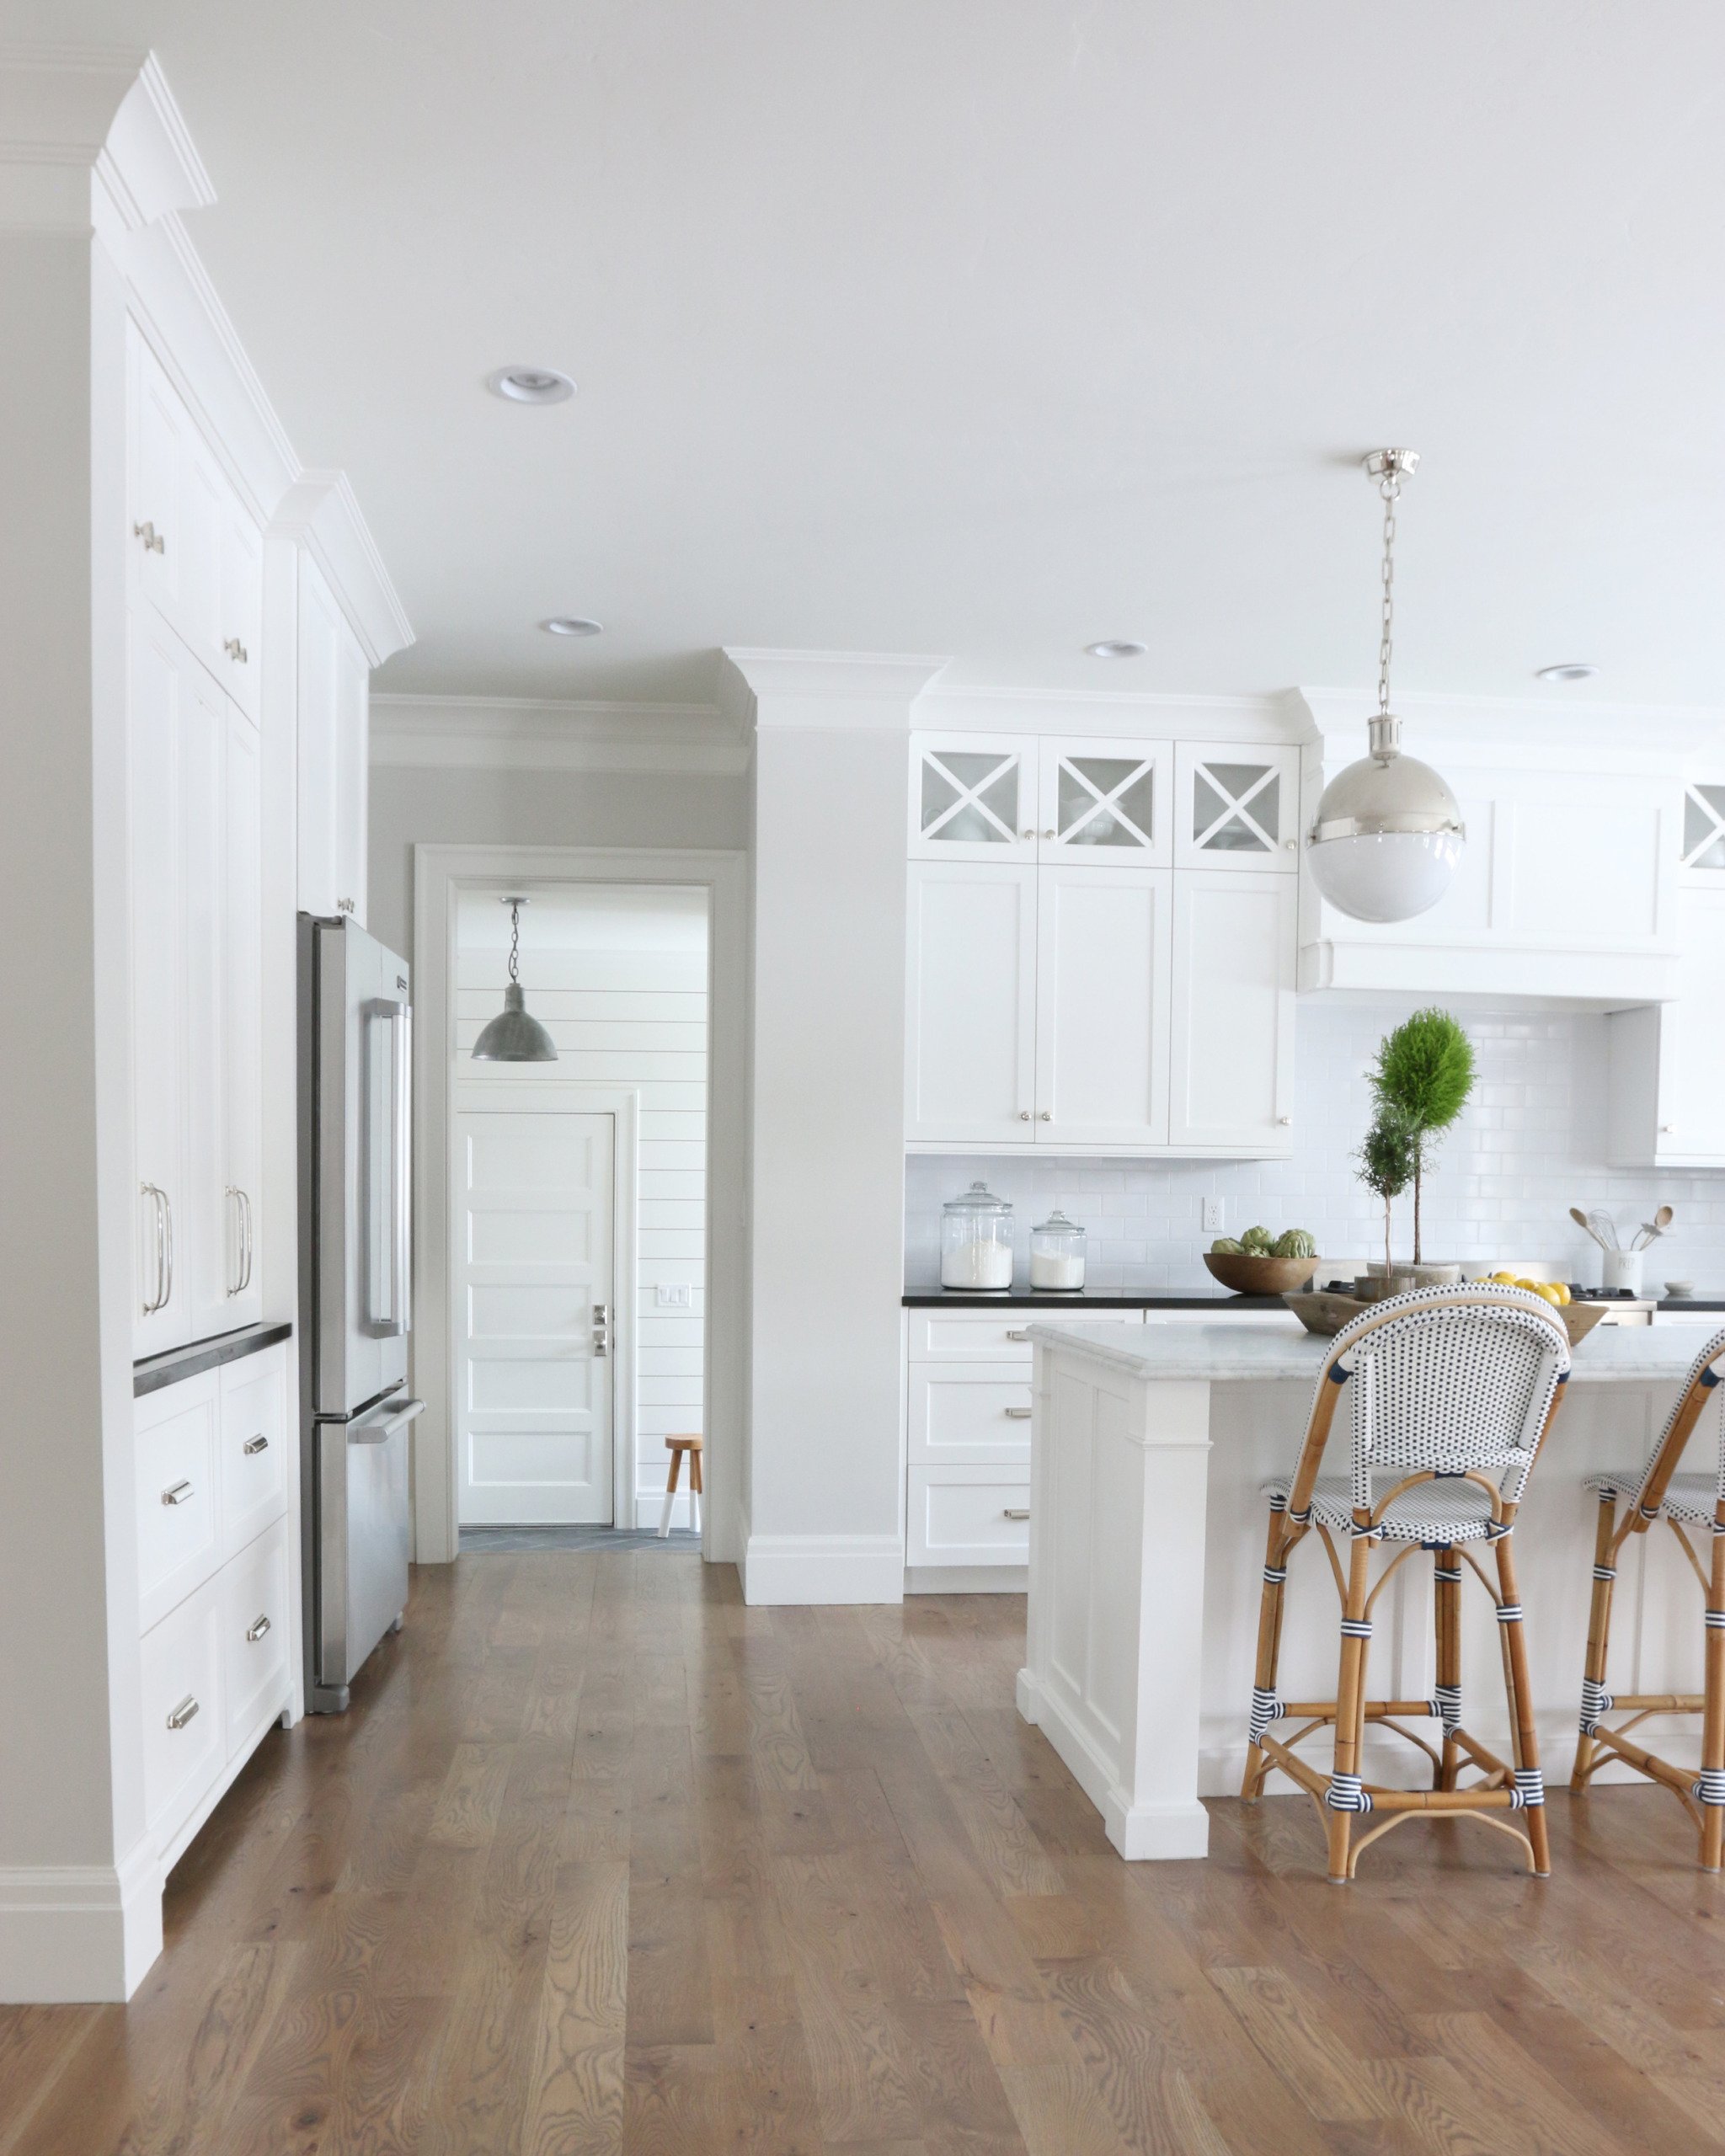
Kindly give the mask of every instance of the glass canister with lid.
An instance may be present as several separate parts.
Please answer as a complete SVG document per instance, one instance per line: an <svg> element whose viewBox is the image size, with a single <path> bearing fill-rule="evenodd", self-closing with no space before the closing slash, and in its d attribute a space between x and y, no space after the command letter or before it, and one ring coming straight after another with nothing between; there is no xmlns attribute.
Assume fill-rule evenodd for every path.
<svg viewBox="0 0 1725 2156"><path fill-rule="evenodd" d="M964 1194L948 1201L942 1209L941 1280L942 1288L974 1290L1007 1290L1012 1285L1012 1206L991 1194L984 1182L977 1182Z"/></svg>
<svg viewBox="0 0 1725 2156"><path fill-rule="evenodd" d="M1032 1230L1030 1241L1029 1283L1033 1291L1077 1292L1086 1285L1087 1232L1056 1208L1046 1221Z"/></svg>

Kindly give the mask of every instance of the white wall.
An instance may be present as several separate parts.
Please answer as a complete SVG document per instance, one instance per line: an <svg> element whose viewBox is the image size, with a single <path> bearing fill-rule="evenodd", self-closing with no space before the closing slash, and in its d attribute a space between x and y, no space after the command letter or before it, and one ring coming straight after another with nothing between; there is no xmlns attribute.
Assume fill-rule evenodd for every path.
<svg viewBox="0 0 1725 2156"><path fill-rule="evenodd" d="M1213 1288L1199 1255L1212 1238L1201 1229L1201 1199L1222 1197L1229 1234L1252 1225L1309 1227L1329 1258L1381 1255L1381 1207L1354 1178L1353 1158L1371 1113L1366 1074L1383 1034L1416 1006L1409 1001L1348 1003L1303 998L1297 1013L1296 1149L1290 1161L1249 1163L911 1156L905 1170L907 1276L920 1278L937 1274L940 1205L979 1177L1013 1204L1021 1267L1028 1262L1028 1231L1056 1204L1090 1230L1090 1281L1156 1293ZM1435 1260L1505 1257L1570 1261L1570 1278L1598 1282L1597 1250L1567 1217L1571 1204L1609 1206L1621 1226L1641 1223L1662 1200L1674 1205L1676 1222L1646 1258L1648 1281L1678 1276L1725 1294L1725 1172L1626 1173L1605 1166L1605 1022L1601 1015L1553 1011L1476 1016L1458 999L1450 1005L1473 1040L1479 1069L1474 1096L1459 1125L1440 1145L1423 1202L1423 1254ZM1396 1251L1412 1251L1412 1195L1396 1206Z"/></svg>
<svg viewBox="0 0 1725 2156"><path fill-rule="evenodd" d="M657 1525L669 1466L665 1435L702 1431L705 1308L708 958L706 894L697 889L639 889L625 886L533 892L533 905L522 915L521 976L531 1013L552 1033L560 1059L551 1065L475 1064L470 1051L481 1027L498 1012L506 969L507 914L494 899L463 894L457 923L456 1067L464 1084L498 1076L515 1086L540 1074L551 1084L587 1082L633 1088L639 1095L637 1275L635 1294L637 1476L633 1517L620 1508L619 1524ZM685 1285L691 1296L687 1311L660 1309L660 1285Z"/></svg>

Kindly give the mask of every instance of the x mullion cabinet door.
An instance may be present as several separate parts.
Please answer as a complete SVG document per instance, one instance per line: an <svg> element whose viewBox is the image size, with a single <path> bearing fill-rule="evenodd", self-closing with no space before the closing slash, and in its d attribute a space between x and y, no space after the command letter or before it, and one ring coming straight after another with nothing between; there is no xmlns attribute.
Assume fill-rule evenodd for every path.
<svg viewBox="0 0 1725 2156"><path fill-rule="evenodd" d="M1061 862L1119 868L1167 867L1172 864L1176 755L1172 743L1059 738L1041 740L1038 810L1039 857L1044 865Z"/></svg>
<svg viewBox="0 0 1725 2156"><path fill-rule="evenodd" d="M1031 1145L1035 1130L1038 870L1031 864L915 861L908 867L906 1136L911 1139Z"/></svg>
<svg viewBox="0 0 1725 2156"><path fill-rule="evenodd" d="M1175 867L1295 875L1299 859L1299 756L1297 749L1277 744L1182 744L1177 755L1172 859Z"/></svg>
<svg viewBox="0 0 1725 2156"><path fill-rule="evenodd" d="M1141 1147L1167 1144L1172 872L1166 869L1080 867L1064 863L1039 871L1037 1006L1038 1018L1036 1138L1040 1143Z"/></svg>
<svg viewBox="0 0 1725 2156"><path fill-rule="evenodd" d="M1032 863L1038 858L1038 742L1033 736L916 735L911 740L908 849L911 859Z"/></svg>

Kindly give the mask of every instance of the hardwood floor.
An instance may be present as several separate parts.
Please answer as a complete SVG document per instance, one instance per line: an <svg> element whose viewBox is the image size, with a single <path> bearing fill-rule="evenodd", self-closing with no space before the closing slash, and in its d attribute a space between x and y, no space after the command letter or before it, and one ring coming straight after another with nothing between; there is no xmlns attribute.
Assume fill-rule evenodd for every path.
<svg viewBox="0 0 1725 2156"><path fill-rule="evenodd" d="M354 2156L846 2152L846 2156L1278 2156L1716 2152L1725 2142L1725 1887L1696 1873L1679 1808L1653 1790L1551 1804L1557 1876L1528 1881L1500 1837L1465 1824L1409 1826L1370 1854L1355 1888L1328 1887L1318 1830L1303 1799L1216 1805L1210 1863L1124 1866L1049 1748L1012 1710L1023 1604L1007 1598L922 1598L896 1609L747 1610L731 1569L640 1556L491 1555L417 1573L409 1625L365 1673L350 1716L270 1737L169 1884L168 1950L130 2007L0 2009L0 2156Z"/></svg>

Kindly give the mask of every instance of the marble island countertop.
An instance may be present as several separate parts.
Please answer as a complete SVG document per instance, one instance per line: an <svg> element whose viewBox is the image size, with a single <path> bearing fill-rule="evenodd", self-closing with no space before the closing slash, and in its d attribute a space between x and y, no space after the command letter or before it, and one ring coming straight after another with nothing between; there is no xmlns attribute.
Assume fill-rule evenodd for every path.
<svg viewBox="0 0 1725 2156"><path fill-rule="evenodd" d="M1205 1380L1221 1381L1314 1380L1332 1342L1326 1338L1284 1327L1220 1322L1142 1326L1103 1323L1056 1326L1033 1322L1028 1328L1032 1342L1080 1352L1137 1376L1158 1380ZM1705 1327L1601 1325L1574 1348L1571 1382L1680 1381L1709 1336Z"/></svg>

